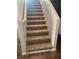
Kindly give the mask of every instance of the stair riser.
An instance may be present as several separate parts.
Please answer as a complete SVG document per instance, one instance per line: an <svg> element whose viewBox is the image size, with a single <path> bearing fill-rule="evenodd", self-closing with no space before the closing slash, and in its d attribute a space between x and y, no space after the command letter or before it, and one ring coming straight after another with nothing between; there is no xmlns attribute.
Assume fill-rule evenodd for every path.
<svg viewBox="0 0 79 59"><path fill-rule="evenodd" d="M47 29L47 27L45 26L43 27L27 27L28 32L29 31L34 30L40 30Z"/></svg>
<svg viewBox="0 0 79 59"><path fill-rule="evenodd" d="M47 22L43 21L45 22L27 22L27 25L36 25L41 24L45 24Z"/></svg>
<svg viewBox="0 0 79 59"><path fill-rule="evenodd" d="M27 37L37 36L48 35L48 32L42 32L38 33L27 33Z"/></svg>

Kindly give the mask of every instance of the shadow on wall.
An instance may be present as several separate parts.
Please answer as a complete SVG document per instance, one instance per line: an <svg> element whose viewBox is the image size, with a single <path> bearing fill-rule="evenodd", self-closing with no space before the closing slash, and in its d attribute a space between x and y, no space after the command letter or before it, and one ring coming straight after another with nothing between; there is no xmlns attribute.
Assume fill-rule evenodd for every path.
<svg viewBox="0 0 79 59"><path fill-rule="evenodd" d="M61 0L51 0L51 1L55 8L60 18L61 18Z"/></svg>

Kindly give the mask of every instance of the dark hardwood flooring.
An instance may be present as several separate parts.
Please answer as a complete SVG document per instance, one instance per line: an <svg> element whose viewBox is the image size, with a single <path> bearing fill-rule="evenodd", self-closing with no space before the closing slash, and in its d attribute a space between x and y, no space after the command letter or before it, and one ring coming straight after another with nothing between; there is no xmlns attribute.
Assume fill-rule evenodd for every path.
<svg viewBox="0 0 79 59"><path fill-rule="evenodd" d="M61 37L62 36L58 35L57 47L57 51L53 52L47 52L39 53L28 55L22 56L21 53L21 48L19 38L18 36L17 41L17 59L61 59Z"/></svg>

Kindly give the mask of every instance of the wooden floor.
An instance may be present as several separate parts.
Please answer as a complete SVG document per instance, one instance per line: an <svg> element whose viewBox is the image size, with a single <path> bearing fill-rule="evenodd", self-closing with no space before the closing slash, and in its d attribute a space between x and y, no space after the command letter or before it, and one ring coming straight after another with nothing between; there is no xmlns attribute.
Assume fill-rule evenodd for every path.
<svg viewBox="0 0 79 59"><path fill-rule="evenodd" d="M21 54L21 48L19 38L17 40L17 59L61 59L61 36L59 34L57 44L57 51L53 52L49 52L39 53L29 55L23 56Z"/></svg>

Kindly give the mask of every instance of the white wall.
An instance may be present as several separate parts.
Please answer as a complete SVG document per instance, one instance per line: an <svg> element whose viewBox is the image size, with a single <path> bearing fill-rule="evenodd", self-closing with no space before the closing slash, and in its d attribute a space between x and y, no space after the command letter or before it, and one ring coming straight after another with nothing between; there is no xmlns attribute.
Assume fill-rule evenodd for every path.
<svg viewBox="0 0 79 59"><path fill-rule="evenodd" d="M51 0L41 0L41 1L43 12L45 15L44 15L46 19L45 19L47 23L48 28L50 37L51 37L51 40L52 46L56 48L57 38L59 27L60 19L56 11L52 5L50 1Z"/></svg>
<svg viewBox="0 0 79 59"><path fill-rule="evenodd" d="M26 19L27 21L26 16L26 10L27 12L26 8L27 6L26 5L26 1L28 0L17 0L17 15L18 17L17 18L18 30L21 44L22 51L22 55L26 55L26 38L27 40L26 31L27 31L26 28L26 23L27 25ZM24 8L24 9L23 10L23 8ZM24 15L24 16L23 17L23 15Z"/></svg>
<svg viewBox="0 0 79 59"><path fill-rule="evenodd" d="M24 0L17 0L17 13L18 19L21 19L22 18L22 14L23 10Z"/></svg>

